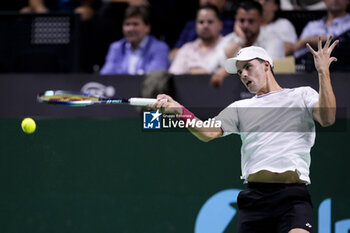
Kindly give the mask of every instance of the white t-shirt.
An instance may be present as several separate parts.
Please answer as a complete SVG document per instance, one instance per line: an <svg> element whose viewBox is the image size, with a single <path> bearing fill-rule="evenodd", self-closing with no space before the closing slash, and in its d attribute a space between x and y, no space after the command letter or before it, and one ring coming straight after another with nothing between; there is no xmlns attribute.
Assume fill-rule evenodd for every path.
<svg viewBox="0 0 350 233"><path fill-rule="evenodd" d="M312 114L312 108L318 101L318 93L313 89L309 87L300 87L292 89L285 89L259 96L255 96L249 99L240 100L233 103L223 110L215 119L222 122L222 128L224 132L224 136L233 133L239 134L242 140L241 155L241 160L242 178L247 182L248 176L262 170L267 170L273 172L282 173L286 171L297 171L301 180L310 183L309 172L310 162L311 164L310 152L315 140L315 126Z"/></svg>
<svg viewBox="0 0 350 233"><path fill-rule="evenodd" d="M256 46L264 48L274 61L275 60L280 59L285 57L285 49L283 40L278 36L266 30L260 30L259 35L256 41L253 45ZM223 44L224 44L226 48L237 39L238 36L237 36L235 32L234 32L227 34L223 39ZM237 52L239 51L238 49Z"/></svg>
<svg viewBox="0 0 350 233"><path fill-rule="evenodd" d="M269 33L273 35L277 35L282 41L292 43L296 43L298 38L296 31L293 25L288 19L283 18L279 18L274 21L268 24L261 27L261 30L265 30Z"/></svg>
<svg viewBox="0 0 350 233"><path fill-rule="evenodd" d="M223 36L220 36L216 43L212 47L207 49L203 51L201 48L202 41L199 37L194 41L186 43L180 48L173 61L169 69L169 72L176 75L186 74L190 73L192 68L202 68L210 74L214 73L219 67L223 65L226 59L224 52Z"/></svg>

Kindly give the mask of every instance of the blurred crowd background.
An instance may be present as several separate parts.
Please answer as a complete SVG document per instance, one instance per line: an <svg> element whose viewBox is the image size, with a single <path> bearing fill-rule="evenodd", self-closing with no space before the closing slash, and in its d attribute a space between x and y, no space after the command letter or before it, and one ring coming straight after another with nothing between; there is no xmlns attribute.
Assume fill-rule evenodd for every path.
<svg viewBox="0 0 350 233"><path fill-rule="evenodd" d="M306 42L313 43L311 39L319 36L326 37L331 34L341 42L336 52L339 62L332 70L339 71L348 71L347 59L350 55L349 37L350 31L349 0L310 0L306 1L290 0L261 0L253 1L261 5L261 12L255 15L254 7L245 9L239 15L243 0L44 0L19 0L15 1L0 1L0 73L60 73L141 74L156 70L168 70L174 74L213 74L213 83L221 86L221 80L228 74L222 73L222 60L235 54L239 48L251 45L265 46L266 42L273 43L275 52L281 52L281 47L277 47L278 42L273 42L277 38L284 43L284 52L282 57L276 57L276 60L291 58L286 64L293 67L292 72L304 72L313 71L312 58L305 50ZM140 40L133 43L127 33L127 26L134 27L134 22L130 19L141 18L142 31ZM154 68L138 67L137 63L145 59L148 64L155 57L162 61L162 66L152 64ZM154 39L160 45L153 48L156 55L143 56L149 41ZM126 11L130 8L146 8L147 23L140 12L130 10L128 17ZM258 34L254 34L254 21L258 19ZM212 58L214 53L222 55L215 63ZM219 20L216 29L214 24L217 17ZM289 22L281 22L276 19L282 19ZM119 55L117 49L122 49ZM305 37L310 40L305 42ZM124 40L125 44L119 45ZM209 69L207 64L212 64ZM209 5L215 8L210 9Z"/></svg>

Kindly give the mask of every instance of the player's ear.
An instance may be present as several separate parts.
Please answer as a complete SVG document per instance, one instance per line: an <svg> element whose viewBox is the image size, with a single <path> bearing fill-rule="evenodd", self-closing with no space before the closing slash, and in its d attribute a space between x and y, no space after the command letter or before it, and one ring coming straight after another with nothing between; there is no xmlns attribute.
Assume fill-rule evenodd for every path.
<svg viewBox="0 0 350 233"><path fill-rule="evenodd" d="M264 67L265 72L267 72L269 68L269 64L267 60L266 62L265 60Z"/></svg>

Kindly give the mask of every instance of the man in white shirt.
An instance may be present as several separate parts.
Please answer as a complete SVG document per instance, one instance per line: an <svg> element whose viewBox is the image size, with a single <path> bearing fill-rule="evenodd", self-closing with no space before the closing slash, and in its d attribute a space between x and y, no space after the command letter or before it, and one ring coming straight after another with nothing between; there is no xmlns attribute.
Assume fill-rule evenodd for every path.
<svg viewBox="0 0 350 233"><path fill-rule="evenodd" d="M257 2L250 0L245 1L241 2L237 10L235 20L234 31L224 37L225 51L226 58L230 58L234 56L239 49L253 45L261 47L265 49L269 54L273 60L280 59L285 57L285 51L284 44L283 40L279 37L265 30L261 30L263 21L263 10L261 5ZM221 86L223 82L224 78L228 76L228 74L223 67L215 72L211 79L211 84L215 86Z"/></svg>
<svg viewBox="0 0 350 233"><path fill-rule="evenodd" d="M256 0L262 5L263 11L263 17L262 30L267 30L270 34L274 34L281 38L284 43L285 51L285 55L288 56L293 55L294 49L294 45L298 38L295 28L291 21L285 18L279 17L280 5L280 0Z"/></svg>
<svg viewBox="0 0 350 233"><path fill-rule="evenodd" d="M195 41L189 42L182 46L177 53L169 69L170 73L178 75L185 74L211 74L216 70L224 63L225 59L221 33L222 27L222 23L219 14L219 10L213 5L208 4L208 5L201 6L197 12L196 23L196 30L198 37Z"/></svg>
<svg viewBox="0 0 350 233"><path fill-rule="evenodd" d="M242 141L241 158L242 179L248 184L247 189L240 193L237 200L239 210L238 233L253 233L259 232L278 233L282 232L295 233L301 233L312 232L312 201L306 185L310 183L309 172L310 160L310 151L315 139L315 130L314 119L324 127L331 125L335 122L336 102L331 83L330 77L329 66L337 58L331 56L332 51L339 41L337 40L331 44L332 37L329 37L323 48L319 39L317 52L307 45L314 58L320 84L319 93L309 87L302 87L290 89L282 88L276 81L272 70L273 66L272 58L263 48L252 46L241 49L234 58L228 59L225 64L225 68L228 73L237 73L248 90L256 95L250 99L236 101L226 108L215 118L215 122L221 122L221 126L214 124L210 127L197 127L202 124L193 124L188 128L191 133L201 140L207 142L213 139L233 133L239 134ZM175 113L180 120L186 121L202 122L183 106L166 95L158 95L158 101L152 106L166 112Z"/></svg>

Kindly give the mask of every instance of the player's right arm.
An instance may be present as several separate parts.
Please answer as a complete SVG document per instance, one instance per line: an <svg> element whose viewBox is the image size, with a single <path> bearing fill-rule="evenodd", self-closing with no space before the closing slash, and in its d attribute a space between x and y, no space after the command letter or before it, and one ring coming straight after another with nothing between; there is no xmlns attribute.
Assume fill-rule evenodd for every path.
<svg viewBox="0 0 350 233"><path fill-rule="evenodd" d="M157 102L151 106L151 107L159 109L164 113L170 113L175 114L181 117L184 113L184 109L186 109L179 103L169 96L164 94L161 94L157 96ZM193 127L188 127L188 130L201 141L207 142L214 139L222 136L223 135L223 131L220 127L216 127L214 126L206 128L202 127L197 127L195 122ZM196 123L198 121L202 121L201 120L193 115L193 119ZM165 98L168 101L164 101Z"/></svg>

